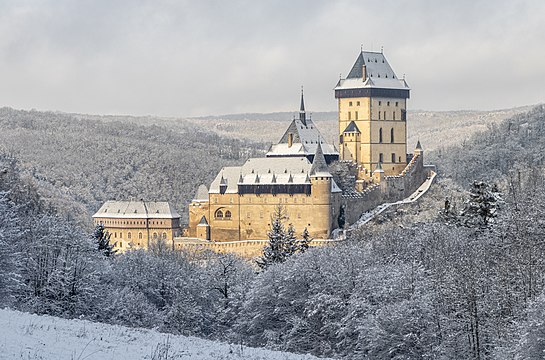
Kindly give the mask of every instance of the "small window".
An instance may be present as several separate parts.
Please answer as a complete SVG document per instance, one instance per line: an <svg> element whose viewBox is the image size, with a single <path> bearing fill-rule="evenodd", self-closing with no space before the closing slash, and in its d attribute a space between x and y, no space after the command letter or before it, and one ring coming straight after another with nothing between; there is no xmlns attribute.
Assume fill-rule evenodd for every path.
<svg viewBox="0 0 545 360"><path fill-rule="evenodd" d="M359 106L360 106L360 101L357 101L356 105Z"/></svg>
<svg viewBox="0 0 545 360"><path fill-rule="evenodd" d="M394 163L396 162L396 155L397 154L393 153L391 155L391 162Z"/></svg>
<svg viewBox="0 0 545 360"><path fill-rule="evenodd" d="M223 219L224 215L221 209L218 209L215 214L215 218L219 219Z"/></svg>
<svg viewBox="0 0 545 360"><path fill-rule="evenodd" d="M383 155L383 153L380 153L379 156L379 163L380 163L382 164L384 160Z"/></svg>
<svg viewBox="0 0 545 360"><path fill-rule="evenodd" d="M378 119L381 120L381 113L379 110L378 115Z"/></svg>
<svg viewBox="0 0 545 360"><path fill-rule="evenodd" d="M379 100L378 105L381 106L381 101L380 102Z"/></svg>
<svg viewBox="0 0 545 360"><path fill-rule="evenodd" d="M382 128L380 128L379 131L379 143L382 143L383 141L383 135Z"/></svg>
<svg viewBox="0 0 545 360"><path fill-rule="evenodd" d="M387 117L386 116L386 111L384 111L384 119L385 121Z"/></svg>
<svg viewBox="0 0 545 360"><path fill-rule="evenodd" d="M390 102L388 100L387 105L388 106L390 106Z"/></svg>
<svg viewBox="0 0 545 360"><path fill-rule="evenodd" d="M163 232L162 237L163 240L166 240L167 238L167 233L165 232Z"/></svg>
<svg viewBox="0 0 545 360"><path fill-rule="evenodd" d="M141 232L138 234L138 238L141 239L142 239L143 235Z"/></svg>
<svg viewBox="0 0 545 360"><path fill-rule="evenodd" d="M264 214L261 210L260 214L260 218L263 218L264 216Z"/></svg>
<svg viewBox="0 0 545 360"><path fill-rule="evenodd" d="M352 106L354 104L351 102L349 102L349 106Z"/></svg>
<svg viewBox="0 0 545 360"><path fill-rule="evenodd" d="M225 219L231 219L231 213L228 209L225 213Z"/></svg>
<svg viewBox="0 0 545 360"><path fill-rule="evenodd" d="M351 120L351 113L349 110L348 115L348 120Z"/></svg>
<svg viewBox="0 0 545 360"><path fill-rule="evenodd" d="M393 115L393 120L396 120L396 113L394 110Z"/></svg>
<svg viewBox="0 0 545 360"><path fill-rule="evenodd" d="M123 243L121 242L119 242L119 247L123 247Z"/></svg>
<svg viewBox="0 0 545 360"><path fill-rule="evenodd" d="M129 239L131 239L131 232L128 232L127 237Z"/></svg>
<svg viewBox="0 0 545 360"><path fill-rule="evenodd" d="M250 219L251 217L251 213L249 212L247 212L247 218Z"/></svg>
<svg viewBox="0 0 545 360"><path fill-rule="evenodd" d="M400 102L395 102L395 106L398 107L399 103Z"/></svg>
<svg viewBox="0 0 545 360"><path fill-rule="evenodd" d="M157 240L158 238L158 234L154 232L153 235L153 240Z"/></svg>
<svg viewBox="0 0 545 360"><path fill-rule="evenodd" d="M358 111L355 111L355 120L358 120Z"/></svg>
<svg viewBox="0 0 545 360"><path fill-rule="evenodd" d="M391 128L391 134L390 132L391 138L391 143L394 143L394 128Z"/></svg>

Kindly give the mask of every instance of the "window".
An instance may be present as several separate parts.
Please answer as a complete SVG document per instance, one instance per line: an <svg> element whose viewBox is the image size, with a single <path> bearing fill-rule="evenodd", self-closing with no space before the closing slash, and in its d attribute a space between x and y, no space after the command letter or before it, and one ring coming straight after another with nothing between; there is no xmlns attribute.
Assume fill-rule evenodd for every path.
<svg viewBox="0 0 545 360"><path fill-rule="evenodd" d="M380 102L379 100L378 105L381 106L381 101Z"/></svg>
<svg viewBox="0 0 545 360"><path fill-rule="evenodd" d="M228 209L225 213L225 219L231 219L231 213Z"/></svg>
<svg viewBox="0 0 545 360"><path fill-rule="evenodd" d="M121 242L119 242L119 247L123 247L123 243Z"/></svg>
<svg viewBox="0 0 545 360"><path fill-rule="evenodd" d="M402 109L401 112L401 119L402 121L406 121L406 110Z"/></svg>
<svg viewBox="0 0 545 360"><path fill-rule="evenodd" d="M349 102L349 106L352 106L354 104L351 102Z"/></svg>
<svg viewBox="0 0 545 360"><path fill-rule="evenodd" d="M155 231L153 234L153 240L157 240L158 239L158 235Z"/></svg>
<svg viewBox="0 0 545 360"><path fill-rule="evenodd" d="M390 102L388 100L387 105L388 106L390 106Z"/></svg>
<svg viewBox="0 0 545 360"><path fill-rule="evenodd" d="M117 238L117 234L118 233L114 232L114 238Z"/></svg>
<svg viewBox="0 0 545 360"><path fill-rule="evenodd" d="M140 239L142 239L143 235L141 232L139 232L138 237Z"/></svg>
<svg viewBox="0 0 545 360"><path fill-rule="evenodd" d="M396 162L396 157L395 153L392 153L391 156L391 162L394 163Z"/></svg>
<svg viewBox="0 0 545 360"><path fill-rule="evenodd" d="M355 111L355 120L358 120L358 111Z"/></svg>
<svg viewBox="0 0 545 360"><path fill-rule="evenodd" d="M297 214L297 218L300 219L301 219L301 214L299 211Z"/></svg>
<svg viewBox="0 0 545 360"><path fill-rule="evenodd" d="M359 106L360 106L360 101L357 101L356 105Z"/></svg>
<svg viewBox="0 0 545 360"><path fill-rule="evenodd" d="M349 110L348 115L348 120L351 120L351 113Z"/></svg>
<svg viewBox="0 0 545 360"><path fill-rule="evenodd" d="M223 219L224 214L223 213L221 209L218 209L215 214L215 218L219 219Z"/></svg>
<svg viewBox="0 0 545 360"><path fill-rule="evenodd" d="M262 210L260 213L260 218L263 218L264 216L264 214Z"/></svg>
<svg viewBox="0 0 545 360"><path fill-rule="evenodd" d="M165 232L163 232L162 237L163 240L166 240L167 238L167 233Z"/></svg>
<svg viewBox="0 0 545 360"><path fill-rule="evenodd" d="M129 239L131 239L131 232L128 232L127 237Z"/></svg>
<svg viewBox="0 0 545 360"><path fill-rule="evenodd" d="M247 218L250 219L251 217L251 213L249 212L247 212Z"/></svg>
<svg viewBox="0 0 545 360"><path fill-rule="evenodd" d="M384 160L383 157L383 153L380 153L379 156L379 163L381 163L382 164Z"/></svg>
<svg viewBox="0 0 545 360"><path fill-rule="evenodd" d="M393 120L396 120L396 113L394 110L393 115Z"/></svg>
<svg viewBox="0 0 545 360"><path fill-rule="evenodd" d="M381 113L379 110L378 115L378 120L381 120Z"/></svg>
<svg viewBox="0 0 545 360"><path fill-rule="evenodd" d="M386 111L384 111L384 120L386 120Z"/></svg>
<svg viewBox="0 0 545 360"><path fill-rule="evenodd" d="M379 131L379 143L382 143L383 141L383 135L382 128L380 128Z"/></svg>
<svg viewBox="0 0 545 360"><path fill-rule="evenodd" d="M400 102L395 102L395 106L398 107L399 103Z"/></svg>
<svg viewBox="0 0 545 360"><path fill-rule="evenodd" d="M391 138L391 143L394 143L394 128L391 128L390 136Z"/></svg>

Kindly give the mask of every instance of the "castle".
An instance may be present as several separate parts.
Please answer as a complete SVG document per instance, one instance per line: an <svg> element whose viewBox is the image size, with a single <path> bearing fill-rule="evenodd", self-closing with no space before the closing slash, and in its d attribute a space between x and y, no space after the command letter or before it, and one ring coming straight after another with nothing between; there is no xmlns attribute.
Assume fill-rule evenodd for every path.
<svg viewBox="0 0 545 360"><path fill-rule="evenodd" d="M411 91L405 80L397 77L382 52L371 52L362 50L345 79L340 79L335 87L335 96L338 100L339 152L334 145L326 142L311 118L306 115L303 92L298 117L293 119L278 143L272 145L264 158L250 158L241 166L222 168L209 186L201 185L189 206L189 222L183 238L171 230L173 246L199 246L221 251L247 252L252 246L254 255L262 249L276 209L281 206L285 212L286 220L300 233L306 228L317 244L331 239L333 231L346 223L352 224L365 212L384 202L401 200L414 192L429 176L434 168L423 165L423 151L419 142L413 154L407 154L407 101ZM95 215L95 222L103 224L112 232L102 207ZM340 179L332 168L345 166L344 178Z"/></svg>

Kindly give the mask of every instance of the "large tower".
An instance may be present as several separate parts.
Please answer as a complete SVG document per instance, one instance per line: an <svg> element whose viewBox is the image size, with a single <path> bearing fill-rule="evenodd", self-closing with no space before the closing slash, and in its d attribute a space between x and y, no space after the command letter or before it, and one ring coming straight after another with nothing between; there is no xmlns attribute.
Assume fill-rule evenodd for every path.
<svg viewBox="0 0 545 360"><path fill-rule="evenodd" d="M360 172L358 176L360 181L370 180L375 169L380 163L386 175L396 175L402 172L406 165L406 137L406 112L410 89L404 79L399 79L391 68L382 52L361 51L354 65L345 79L340 79L335 88L335 96L338 100L339 140L340 144L340 159L354 161L360 166Z"/></svg>

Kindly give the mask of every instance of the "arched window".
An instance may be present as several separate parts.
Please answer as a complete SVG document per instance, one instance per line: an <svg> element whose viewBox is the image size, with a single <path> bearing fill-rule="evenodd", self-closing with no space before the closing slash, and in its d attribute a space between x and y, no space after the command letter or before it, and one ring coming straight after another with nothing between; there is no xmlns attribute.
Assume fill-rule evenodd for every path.
<svg viewBox="0 0 545 360"><path fill-rule="evenodd" d="M129 239L131 239L131 232L128 232L127 237Z"/></svg>
<svg viewBox="0 0 545 360"><path fill-rule="evenodd" d="M168 233L164 232L162 234L162 239L165 240L167 239L167 234Z"/></svg>
<svg viewBox="0 0 545 360"><path fill-rule="evenodd" d="M391 133L390 131L391 139L391 143L394 143L394 128L391 128Z"/></svg>
<svg viewBox="0 0 545 360"><path fill-rule="evenodd" d="M396 113L394 110L393 115L393 120L396 120Z"/></svg>
<svg viewBox="0 0 545 360"><path fill-rule="evenodd" d="M383 135L382 128L380 128L379 131L379 143L382 143L383 141Z"/></svg>
<svg viewBox="0 0 545 360"><path fill-rule="evenodd" d="M158 234L154 232L153 235L153 239L156 240L157 240L158 236Z"/></svg>
<svg viewBox="0 0 545 360"><path fill-rule="evenodd" d="M231 213L228 209L225 213L225 219L231 219Z"/></svg>
<svg viewBox="0 0 545 360"><path fill-rule="evenodd" d="M223 219L223 213L221 209L218 209L215 214L215 218L219 219Z"/></svg>
<svg viewBox="0 0 545 360"><path fill-rule="evenodd" d="M141 232L139 232L138 237L140 239L142 239L143 235Z"/></svg>

